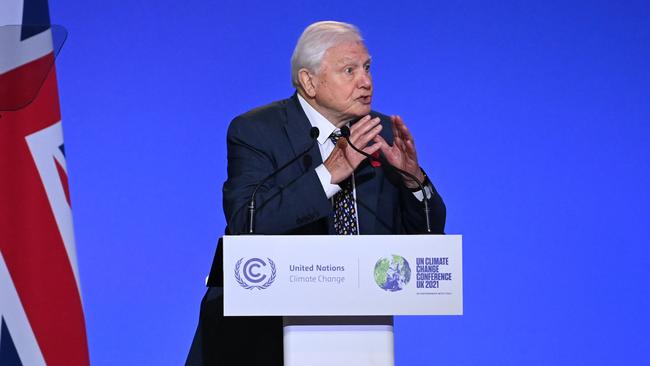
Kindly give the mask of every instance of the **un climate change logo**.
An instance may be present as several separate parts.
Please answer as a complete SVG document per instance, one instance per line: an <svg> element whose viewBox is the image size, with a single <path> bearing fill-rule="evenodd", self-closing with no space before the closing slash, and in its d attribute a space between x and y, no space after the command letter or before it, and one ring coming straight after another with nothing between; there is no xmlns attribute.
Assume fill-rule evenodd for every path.
<svg viewBox="0 0 650 366"><path fill-rule="evenodd" d="M269 265L267 268L267 263L262 259L258 258L252 258L248 260L242 265L244 258L242 258L235 264L235 278L239 285L246 289L266 289L272 284L276 277L276 267L273 261L269 258L267 258ZM244 279L241 278L240 273L243 274Z"/></svg>
<svg viewBox="0 0 650 366"><path fill-rule="evenodd" d="M399 255L392 255L392 256L379 259L376 263L374 269L374 278L378 286L384 290L393 292L402 290L408 283L411 277L411 270L408 261Z"/></svg>

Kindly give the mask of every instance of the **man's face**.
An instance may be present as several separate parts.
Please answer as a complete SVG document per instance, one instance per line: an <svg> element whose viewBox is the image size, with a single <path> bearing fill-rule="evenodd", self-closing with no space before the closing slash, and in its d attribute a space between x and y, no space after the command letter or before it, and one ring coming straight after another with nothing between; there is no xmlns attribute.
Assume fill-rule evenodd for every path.
<svg viewBox="0 0 650 366"><path fill-rule="evenodd" d="M345 42L327 50L322 61L320 70L315 77L315 101L320 108L320 112L334 124L338 124L349 121L351 119L362 117L370 113L372 97L372 80L370 72L370 57L367 50L362 42Z"/></svg>

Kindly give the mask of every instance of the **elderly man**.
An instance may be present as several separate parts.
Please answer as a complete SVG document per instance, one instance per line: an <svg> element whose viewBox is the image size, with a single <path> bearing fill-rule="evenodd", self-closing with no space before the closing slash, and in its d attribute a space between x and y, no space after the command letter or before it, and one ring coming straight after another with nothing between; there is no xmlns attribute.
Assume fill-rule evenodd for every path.
<svg viewBox="0 0 650 366"><path fill-rule="evenodd" d="M445 205L419 164L413 137L400 116L385 116L371 110L373 87L370 69L371 60L357 27L345 23L326 21L312 24L301 34L291 59L292 81L297 91L291 98L260 107L235 118L230 125L227 136L228 154L228 178L223 187L223 204L228 226L226 232L232 235L245 233L249 224L247 206L254 189L264 178L312 145L311 128L316 127L319 131L317 142L303 160L299 159L262 184L256 196L255 232L262 234L329 234L336 235L425 233L427 225L422 207L425 198L429 203L432 233L444 233ZM220 284L212 282L215 286L204 297L200 325L188 360L211 365L241 355L243 364L282 364L282 322L280 318L223 318ZM349 127L349 142L367 154L384 159L370 159L354 150L340 134L344 126ZM227 338L224 342L215 339L220 332ZM409 173L405 175L388 166L389 164ZM425 186L422 192L419 185L409 175L414 177ZM201 347L201 358L196 354Z"/></svg>

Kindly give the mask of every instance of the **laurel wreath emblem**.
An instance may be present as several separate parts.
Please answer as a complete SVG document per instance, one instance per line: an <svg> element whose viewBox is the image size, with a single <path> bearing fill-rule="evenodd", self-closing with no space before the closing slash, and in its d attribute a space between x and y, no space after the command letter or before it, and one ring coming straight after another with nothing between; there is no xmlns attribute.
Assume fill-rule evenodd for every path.
<svg viewBox="0 0 650 366"><path fill-rule="evenodd" d="M268 288L274 281L276 277L276 267L274 263L271 259L267 257L271 268L271 274L268 280L264 284L260 285L250 285L242 280L240 276L240 270L241 264L244 258L242 258L236 262L235 269L235 278L239 285L246 289L256 289L260 290Z"/></svg>

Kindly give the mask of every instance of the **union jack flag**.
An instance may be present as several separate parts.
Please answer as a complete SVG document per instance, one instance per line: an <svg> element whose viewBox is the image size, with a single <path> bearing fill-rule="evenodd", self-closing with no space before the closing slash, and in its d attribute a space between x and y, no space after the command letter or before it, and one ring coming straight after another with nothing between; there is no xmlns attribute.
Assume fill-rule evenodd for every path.
<svg viewBox="0 0 650 366"><path fill-rule="evenodd" d="M56 76L54 65L53 28L50 23L47 0L0 0L0 365L89 365L89 360L75 248Z"/></svg>

